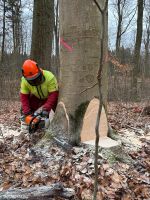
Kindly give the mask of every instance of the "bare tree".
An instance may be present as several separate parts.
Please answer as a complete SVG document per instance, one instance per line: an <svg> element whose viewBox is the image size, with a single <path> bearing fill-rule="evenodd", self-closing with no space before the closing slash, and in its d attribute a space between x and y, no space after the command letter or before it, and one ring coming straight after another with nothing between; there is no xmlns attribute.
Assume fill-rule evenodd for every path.
<svg viewBox="0 0 150 200"><path fill-rule="evenodd" d="M53 52L52 59L53 57L52 62L52 70L54 74L58 77L59 77L60 64L59 55L59 0L56 0L54 5L56 6L54 7L55 9L54 11L55 15L54 31L53 35L54 33L53 38L54 36L53 45Z"/></svg>
<svg viewBox="0 0 150 200"><path fill-rule="evenodd" d="M13 50L14 54L19 54L21 53L22 35L22 22L21 18L22 10L21 0L8 0L7 3L7 9L8 11L7 18L9 21L10 25L12 29L13 43Z"/></svg>
<svg viewBox="0 0 150 200"><path fill-rule="evenodd" d="M1 55L1 61L2 63L4 59L5 49L5 42L6 28L5 23L6 23L5 19L6 21L6 0L1 1L3 2L3 27L2 36L2 40Z"/></svg>
<svg viewBox="0 0 150 200"><path fill-rule="evenodd" d="M22 8L23 12L25 9L24 15L22 17L22 53L25 55L29 54L31 50L31 46L32 30L32 24L33 8L33 0L26 0L22 1Z"/></svg>
<svg viewBox="0 0 150 200"><path fill-rule="evenodd" d="M123 35L128 29L129 28L132 21L136 13L136 8L135 8L131 6L130 7L131 3L131 2L127 0L115 0L113 4L114 8L115 6L115 11L116 11L114 15L116 16L117 20L117 25L116 42L116 54L119 58L119 53L121 44L121 40ZM117 12L117 17L116 15Z"/></svg>
<svg viewBox="0 0 150 200"><path fill-rule="evenodd" d="M150 49L149 51L150 47L150 4L148 5L147 5L145 9L146 11L146 19L145 21L146 27L144 41L145 52L145 56L144 60L145 64L145 77L149 77L150 75L150 62L149 64L150 60L150 54L149 56L150 52Z"/></svg>
<svg viewBox="0 0 150 200"><path fill-rule="evenodd" d="M139 67L140 61L140 54L142 38L143 28L143 16L144 4L144 0L137 0L138 13L137 14L137 28L136 39L134 51L134 56L133 61L134 65L133 70L133 81L132 85L133 89L132 98L137 99L137 93L138 95L137 86L137 79L139 75L140 71L140 65Z"/></svg>
<svg viewBox="0 0 150 200"><path fill-rule="evenodd" d="M34 0L33 20L32 35L31 55L31 58L35 60L42 66L45 68L50 69L51 65L52 44L53 42L54 22L54 0L41 0L43 1Z"/></svg>

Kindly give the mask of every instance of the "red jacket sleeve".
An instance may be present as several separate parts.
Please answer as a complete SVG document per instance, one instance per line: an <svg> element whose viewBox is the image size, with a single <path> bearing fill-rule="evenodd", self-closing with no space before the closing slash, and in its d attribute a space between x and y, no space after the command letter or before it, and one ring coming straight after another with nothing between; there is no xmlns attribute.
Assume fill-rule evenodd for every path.
<svg viewBox="0 0 150 200"><path fill-rule="evenodd" d="M25 115L29 113L31 110L30 111L29 98L29 94L24 94L20 93L20 97L21 103L23 114L25 114Z"/></svg>
<svg viewBox="0 0 150 200"><path fill-rule="evenodd" d="M57 105L59 92L57 91L56 91L49 93L46 103L43 105L43 110L45 110L49 112L50 112L52 108L55 112L55 110Z"/></svg>

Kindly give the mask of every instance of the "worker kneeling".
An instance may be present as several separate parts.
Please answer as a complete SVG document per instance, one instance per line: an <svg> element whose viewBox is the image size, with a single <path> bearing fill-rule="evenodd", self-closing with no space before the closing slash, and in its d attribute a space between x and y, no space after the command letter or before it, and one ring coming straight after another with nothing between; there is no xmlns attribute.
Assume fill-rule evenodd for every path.
<svg viewBox="0 0 150 200"><path fill-rule="evenodd" d="M31 125L32 122L39 122L35 120L39 120L41 116L42 117L49 118L49 114L56 111L55 110L57 105L58 97L58 86L57 81L55 77L51 72L46 70L42 70L35 61L31 60L26 60L23 64L22 69L21 88L20 94L21 104L22 117L21 118L21 131L25 133L28 132L29 128L29 124ZM35 114L35 113L40 107L40 114Z"/></svg>

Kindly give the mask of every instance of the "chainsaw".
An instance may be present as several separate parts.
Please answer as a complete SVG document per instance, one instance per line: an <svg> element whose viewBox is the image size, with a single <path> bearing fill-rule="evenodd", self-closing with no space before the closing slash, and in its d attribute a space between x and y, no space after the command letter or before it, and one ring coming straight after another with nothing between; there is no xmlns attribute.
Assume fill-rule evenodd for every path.
<svg viewBox="0 0 150 200"><path fill-rule="evenodd" d="M33 134L34 133L38 130L44 130L48 128L50 123L49 118L42 117L42 113L34 113L33 115L29 115L25 118L25 122L29 127L29 134ZM63 139L60 139L53 135L52 136L51 134L52 138L57 145L62 147L62 148L66 150L69 150L73 147L70 144Z"/></svg>
<svg viewBox="0 0 150 200"><path fill-rule="evenodd" d="M29 115L25 118L25 122L29 127L29 132L30 134L34 133L39 129L44 129L46 124L49 119L47 118L42 117L41 113L34 113L33 115Z"/></svg>

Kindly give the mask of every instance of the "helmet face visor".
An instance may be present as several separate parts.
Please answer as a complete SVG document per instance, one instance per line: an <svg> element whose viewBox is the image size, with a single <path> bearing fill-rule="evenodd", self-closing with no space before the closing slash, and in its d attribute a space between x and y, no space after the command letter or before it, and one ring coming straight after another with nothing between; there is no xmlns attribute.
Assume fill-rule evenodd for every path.
<svg viewBox="0 0 150 200"><path fill-rule="evenodd" d="M38 75L34 76L36 77L30 78L26 78L26 79L30 85L35 86L41 85L44 81L44 77L41 71L40 73L39 71Z"/></svg>

